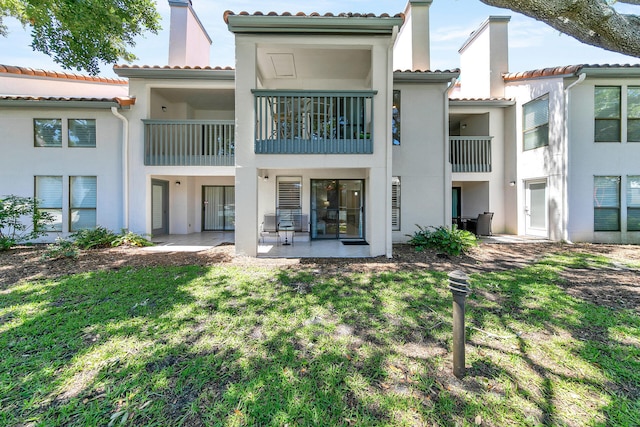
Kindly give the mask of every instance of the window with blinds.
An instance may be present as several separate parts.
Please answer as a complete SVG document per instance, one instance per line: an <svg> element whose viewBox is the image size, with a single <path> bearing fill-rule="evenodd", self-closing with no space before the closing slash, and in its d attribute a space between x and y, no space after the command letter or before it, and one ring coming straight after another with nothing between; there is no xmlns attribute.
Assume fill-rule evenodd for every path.
<svg viewBox="0 0 640 427"><path fill-rule="evenodd" d="M594 110L595 116L595 142L621 142L621 87L597 86L595 88Z"/></svg>
<svg viewBox="0 0 640 427"><path fill-rule="evenodd" d="M68 147L96 147L96 123L95 119L68 119Z"/></svg>
<svg viewBox="0 0 640 427"><path fill-rule="evenodd" d="M277 214L280 219L292 220L295 215L301 215L302 181L301 177L277 177L277 193L276 200Z"/></svg>
<svg viewBox="0 0 640 427"><path fill-rule="evenodd" d="M76 231L84 229L96 228L97 187L97 178L94 176L72 176L69 183L70 189L69 209L70 213L70 231Z"/></svg>
<svg viewBox="0 0 640 427"><path fill-rule="evenodd" d="M401 194L400 177L392 177L392 191L391 195L392 213L392 230L399 231L401 226L400 219L401 219L400 202Z"/></svg>
<svg viewBox="0 0 640 427"><path fill-rule="evenodd" d="M620 231L620 176L594 176L594 190L593 195L594 199L594 231Z"/></svg>
<svg viewBox="0 0 640 427"><path fill-rule="evenodd" d="M62 119L34 119L34 147L62 147Z"/></svg>
<svg viewBox="0 0 640 427"><path fill-rule="evenodd" d="M524 151L529 150L549 145L549 99L547 94L542 97L534 100L528 103L523 105L523 131Z"/></svg>
<svg viewBox="0 0 640 427"><path fill-rule="evenodd" d="M627 196L627 231L640 231L640 176L627 176L627 186L626 190Z"/></svg>
<svg viewBox="0 0 640 427"><path fill-rule="evenodd" d="M633 87L631 86L627 88L627 142L640 142L640 87Z"/></svg>
<svg viewBox="0 0 640 427"><path fill-rule="evenodd" d="M47 231L62 231L62 195L63 191L62 176L35 176L35 197L39 203L39 210L49 213L53 218L53 222L46 225Z"/></svg>

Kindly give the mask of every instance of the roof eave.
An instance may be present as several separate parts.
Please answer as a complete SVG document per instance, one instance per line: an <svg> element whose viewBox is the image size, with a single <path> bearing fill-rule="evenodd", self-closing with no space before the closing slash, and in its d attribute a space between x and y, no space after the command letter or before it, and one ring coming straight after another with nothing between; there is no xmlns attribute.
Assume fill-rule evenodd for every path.
<svg viewBox="0 0 640 427"><path fill-rule="evenodd" d="M27 99L5 99L0 98L0 106L22 107L33 108L71 108L94 109L102 109L109 110L113 107L127 110L131 108L132 103L126 103L122 104L115 100L111 101L74 100L49 100Z"/></svg>
<svg viewBox="0 0 640 427"><path fill-rule="evenodd" d="M400 71L394 71L393 76L393 83L448 83L453 79L459 77L459 71L412 72Z"/></svg>
<svg viewBox="0 0 640 427"><path fill-rule="evenodd" d="M636 67L630 67L608 68L605 67L595 68L584 67L574 74L574 76L584 73L589 77L606 77L625 78L623 77L632 78L640 78L640 68Z"/></svg>
<svg viewBox="0 0 640 427"><path fill-rule="evenodd" d="M449 106L452 107L472 106L475 107L507 107L515 105L517 101L508 99L502 100L488 100L481 99L477 100L467 99L449 99Z"/></svg>
<svg viewBox="0 0 640 427"><path fill-rule="evenodd" d="M229 31L236 33L254 33L258 34L271 33L279 34L283 33L334 34L393 34L394 28L402 26L404 21L402 17L386 17L382 18L366 17L357 17L297 16L234 15L227 16Z"/></svg>
<svg viewBox="0 0 640 427"><path fill-rule="evenodd" d="M235 80L235 70L219 70L195 68L185 69L179 69L159 67L146 67L124 68L114 67L114 71L119 77L134 78L149 78L172 79L207 80Z"/></svg>

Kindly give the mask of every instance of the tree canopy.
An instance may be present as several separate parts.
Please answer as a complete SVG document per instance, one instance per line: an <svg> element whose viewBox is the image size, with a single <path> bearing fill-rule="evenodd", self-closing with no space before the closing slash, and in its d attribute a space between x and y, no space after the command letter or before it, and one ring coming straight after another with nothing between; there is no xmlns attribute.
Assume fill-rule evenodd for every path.
<svg viewBox="0 0 640 427"><path fill-rule="evenodd" d="M624 3L634 5L640 5L640 0L479 0L488 5L509 9L545 23L561 32L571 36L584 43L631 56L640 57L640 17L636 14L621 14L615 8L615 3Z"/></svg>
<svg viewBox="0 0 640 427"><path fill-rule="evenodd" d="M31 27L33 49L51 56L54 61L69 69L85 70L91 74L98 74L100 62L110 64L123 60L129 62L137 58L129 49L135 46L135 37L148 32L156 34L160 28L160 19L154 0L0 0L0 35L6 35L7 28L3 25L2 17L16 17L23 25ZM631 56L640 57L640 17L636 14L623 14L616 10L615 3L623 3L640 6L640 0L479 0L488 5L509 9L545 23L558 30L584 43Z"/></svg>
<svg viewBox="0 0 640 427"><path fill-rule="evenodd" d="M137 58L129 49L135 46L135 37L148 31L155 34L160 28L160 17L153 0L0 0L0 35L6 36L7 29L2 21L2 17L13 17L19 20L23 25L31 27L32 48L51 56L54 61L69 69L85 70L92 75L98 74L100 62L112 64L120 60L131 61Z"/></svg>

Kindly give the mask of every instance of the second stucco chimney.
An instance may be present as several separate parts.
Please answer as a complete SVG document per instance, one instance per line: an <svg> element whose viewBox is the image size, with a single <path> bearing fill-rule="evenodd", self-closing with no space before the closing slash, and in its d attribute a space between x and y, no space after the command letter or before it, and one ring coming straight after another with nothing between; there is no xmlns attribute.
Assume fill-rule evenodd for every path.
<svg viewBox="0 0 640 427"><path fill-rule="evenodd" d="M409 0L405 12L405 22L398 35L394 50L394 69L407 70L430 70L430 42L429 9L433 0Z"/></svg>
<svg viewBox="0 0 640 427"><path fill-rule="evenodd" d="M191 0L169 0L171 12L170 21L169 62L169 66L206 66L210 65L210 47L212 43L210 38L196 14L192 6Z"/></svg>
<svg viewBox="0 0 640 427"><path fill-rule="evenodd" d="M510 16L490 16L477 30L473 32L459 50L461 67L460 79L461 83L461 96L471 98L504 97L504 84L503 75L509 71L508 60L508 24L510 20Z"/></svg>

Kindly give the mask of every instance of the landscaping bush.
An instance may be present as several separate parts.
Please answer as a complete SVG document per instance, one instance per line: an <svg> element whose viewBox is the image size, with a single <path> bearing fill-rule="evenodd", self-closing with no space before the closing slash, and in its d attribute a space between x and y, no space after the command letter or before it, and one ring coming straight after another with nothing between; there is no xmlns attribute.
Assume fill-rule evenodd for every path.
<svg viewBox="0 0 640 427"><path fill-rule="evenodd" d="M54 218L50 213L38 210L38 200L31 197L22 197L13 195L9 195L0 199L0 250L6 250L19 243L45 235L48 231L46 227L49 223L53 222Z"/></svg>
<svg viewBox="0 0 640 427"><path fill-rule="evenodd" d="M121 234L119 235L112 241L111 245L115 247L124 245L129 246L142 247L155 245L151 241L139 234L129 231L123 230Z"/></svg>
<svg viewBox="0 0 640 427"><path fill-rule="evenodd" d="M55 243L47 245L46 251L42 254L41 258L44 260L52 260L64 258L74 258L74 259L78 257L78 249L75 243L69 240L61 238L57 238Z"/></svg>
<svg viewBox="0 0 640 427"><path fill-rule="evenodd" d="M417 225L418 229L413 235L407 235L411 238L408 243L413 246L415 246L417 251L421 251L428 248L443 252L449 255L458 256L473 247L477 245L477 239L473 234L467 231L458 229L456 224L449 228L444 226L434 227L435 226L424 227Z"/></svg>
<svg viewBox="0 0 640 427"><path fill-rule="evenodd" d="M73 240L76 246L81 249L103 248L112 246L112 243L118 236L112 231L102 226L98 226L93 229L85 229L74 233L70 236Z"/></svg>

